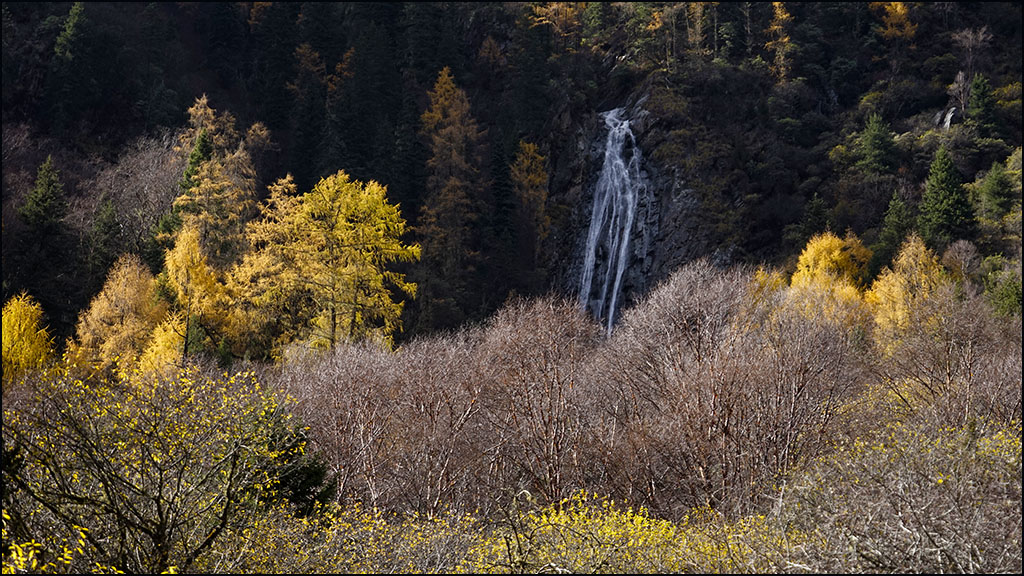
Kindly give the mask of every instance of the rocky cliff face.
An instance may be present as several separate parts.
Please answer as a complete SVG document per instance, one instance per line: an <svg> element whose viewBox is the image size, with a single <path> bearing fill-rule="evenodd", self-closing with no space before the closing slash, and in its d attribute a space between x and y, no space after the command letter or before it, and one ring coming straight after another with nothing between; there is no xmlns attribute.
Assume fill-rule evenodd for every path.
<svg viewBox="0 0 1024 576"><path fill-rule="evenodd" d="M638 195L629 238L626 260L621 279L621 294L618 310L626 309L683 264L707 255L722 263L727 263L729 251L712 245L699 217L699 201L681 167L658 162L648 152L657 148L666 136L666 127L644 107L647 95L641 89L627 100L620 115L628 121L633 138L642 155L640 176L644 181L643 191ZM553 288L564 295L579 298L586 257L588 235L597 187L605 162L608 127L601 112L595 112L581 119L566 132L574 135L564 148L552 154L551 203L556 206L553 232L548 243ZM594 253L594 284L588 301L598 298L598 280L609 273L613 258L606 247L598 247Z"/></svg>

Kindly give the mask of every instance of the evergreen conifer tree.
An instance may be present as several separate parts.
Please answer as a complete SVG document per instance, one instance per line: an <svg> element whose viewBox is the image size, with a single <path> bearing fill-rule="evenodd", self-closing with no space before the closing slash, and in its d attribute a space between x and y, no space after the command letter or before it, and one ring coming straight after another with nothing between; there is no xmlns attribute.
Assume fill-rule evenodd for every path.
<svg viewBox="0 0 1024 576"><path fill-rule="evenodd" d="M11 264L14 269L13 289L27 291L36 298L51 320L52 334L60 341L67 335L74 321L74 316L77 310L77 300L86 286L78 280L81 262L80 255L66 229L65 218L69 210L60 175L51 156L38 169L35 184L17 211L27 228L18 240L19 249L17 256Z"/></svg>
<svg viewBox="0 0 1024 576"><path fill-rule="evenodd" d="M894 162L895 146L892 133L888 126L878 114L871 114L863 131L860 135L857 142L857 150L860 157L857 166L868 173L879 174L890 172Z"/></svg>
<svg viewBox="0 0 1024 576"><path fill-rule="evenodd" d="M978 188L981 212L987 217L997 219L1005 215L1011 207L1015 196L1011 179L1003 163L994 162L991 168L985 176Z"/></svg>
<svg viewBox="0 0 1024 576"><path fill-rule="evenodd" d="M187 194L193 187L197 185L196 176L201 165L211 159L213 152L213 145L206 129L201 128L195 143L189 155L186 167L179 185L180 190L179 194Z"/></svg>
<svg viewBox="0 0 1024 576"><path fill-rule="evenodd" d="M33 233L42 236L52 234L58 231L61 222L67 212L67 204L58 171L53 163L52 157L48 156L46 161L38 168L36 183L27 196L24 203L19 210L22 220L29 226Z"/></svg>
<svg viewBox="0 0 1024 576"><path fill-rule="evenodd" d="M996 129L996 124L994 114L995 105L990 84L986 77L980 74L976 74L971 81L967 110L968 120L978 128L980 136L990 137Z"/></svg>
<svg viewBox="0 0 1024 576"><path fill-rule="evenodd" d="M922 198L918 224L919 230L927 245L939 253L955 240L970 237L974 231L974 216L971 204L952 159L945 147L941 147L937 152L926 181L926 189Z"/></svg>
<svg viewBox="0 0 1024 576"><path fill-rule="evenodd" d="M869 265L870 276L875 277L884 267L889 266L899 250L907 236L913 229L913 220L909 208L896 191L890 201L879 237L879 242L872 246L873 255Z"/></svg>

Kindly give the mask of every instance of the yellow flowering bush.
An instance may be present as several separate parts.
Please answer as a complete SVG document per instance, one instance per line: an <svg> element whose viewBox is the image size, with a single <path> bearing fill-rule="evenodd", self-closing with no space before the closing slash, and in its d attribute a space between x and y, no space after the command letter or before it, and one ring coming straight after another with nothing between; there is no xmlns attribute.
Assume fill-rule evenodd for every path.
<svg viewBox="0 0 1024 576"><path fill-rule="evenodd" d="M84 534L83 552L67 566L72 571L86 570L97 563L122 571L162 572L174 568L188 571L222 534L250 521L262 503L276 499L281 468L278 463L302 451L302 443L281 441L289 436L289 415L282 400L261 387L251 373L209 378L190 368L169 379L137 376L109 381L83 381L56 370L34 381L34 397L4 410L3 436L5 452L4 482L14 493L5 495L4 507L17 519L13 536L16 540L26 535L63 542ZM60 548L43 541L43 550Z"/></svg>
<svg viewBox="0 0 1024 576"><path fill-rule="evenodd" d="M478 547L472 550L467 564L461 567L468 572L511 573L547 572L568 573L761 572L771 570L780 564L790 541L799 537L779 531L771 521L761 515L730 522L708 508L696 509L679 523L651 517L646 510L620 506L611 500L579 492L570 498L536 510L515 512Z"/></svg>

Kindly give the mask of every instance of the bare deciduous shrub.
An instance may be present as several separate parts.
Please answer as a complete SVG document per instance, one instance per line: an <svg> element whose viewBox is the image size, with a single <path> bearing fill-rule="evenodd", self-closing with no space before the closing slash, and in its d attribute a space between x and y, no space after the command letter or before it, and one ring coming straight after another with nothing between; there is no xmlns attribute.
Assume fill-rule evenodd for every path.
<svg viewBox="0 0 1024 576"><path fill-rule="evenodd" d="M480 399L486 368L477 361L474 353L479 339L478 331L466 329L460 333L415 341L400 349L396 355L395 393L401 412L395 431L399 439L395 459L395 478L402 508L434 515L445 509L455 510L470 506L477 507L486 496L478 480L485 470L481 441L487 434L486 424L481 415Z"/></svg>
<svg viewBox="0 0 1024 576"><path fill-rule="evenodd" d="M987 434L972 426L941 429L898 424L889 427L820 459L793 479L780 519L790 528L812 535L802 544L787 552L793 564L812 572L859 572L976 573L1019 572L1021 568L1021 449L1019 424L1014 428L991 427Z"/></svg>
<svg viewBox="0 0 1024 576"><path fill-rule="evenodd" d="M185 157L174 151L175 136L169 132L157 137L143 137L131 144L115 163L102 169L87 186L96 191L90 196L98 200L109 200L117 209L118 219L128 250L139 253L161 215L169 211L179 190L177 184L185 167ZM94 207L86 212L92 215L98 207Z"/></svg>
<svg viewBox="0 0 1024 576"><path fill-rule="evenodd" d="M706 501L701 485L706 482L708 450L695 450L695 445L713 434L721 413L718 393L712 385L698 386L690 384L701 379L706 367L716 363L729 331L729 325L742 300L743 292L738 273L727 278L706 261L685 266L638 305L626 312L615 334L604 349L595 371L601 379L606 405L615 427L605 434L608 474L616 496L647 505L658 514L671 514Z"/></svg>
<svg viewBox="0 0 1024 576"><path fill-rule="evenodd" d="M620 399L621 427L615 458L620 462L614 484L619 494L638 500L660 515L679 518L688 509L706 505L734 513L752 510L761 494L796 461L816 453L827 443L838 408L859 381L854 352L861 339L856 327L846 326L831 317L813 318L781 304L781 293L753 300L750 295L752 274L736 269L721 272L703 261L683 268L639 306L625 315L621 331L609 342L611 361L607 384L609 395Z"/></svg>
<svg viewBox="0 0 1024 576"><path fill-rule="evenodd" d="M314 447L323 450L340 482L341 504L398 514L374 530L398 535L411 514L448 523L472 513L483 521L462 536L444 527L429 547L433 566L446 566L482 537L489 559L476 570L509 570L521 560L534 569L554 569L605 536L580 532L582 548L547 564L537 554L545 539L527 542L520 502L558 518L566 498L582 490L647 509L653 517L674 520L694 539L693 561L703 569L846 570L893 569L901 560L926 569L1003 566L1020 554L993 519L1006 501L1019 503L1019 476L1004 470L1006 454L1012 471L1014 439L1019 463L1020 355L1019 320L996 320L980 299L960 296L950 287L920 306L910 328L896 337L898 349L874 354L859 298L838 298L831 291L804 287L797 307L786 284L743 269L722 270L700 261L683 268L626 315L610 340L575 305L550 298L512 302L484 325L414 341L393 352L372 345L342 346L324 355L293 359L272 378L295 398ZM902 527L897 520L923 514L950 514L951 501L965 514L973 497L989 499L964 523L1003 543L998 559L988 553L927 560L952 546L978 547L980 540L946 534L941 545L926 544L923 539L948 527L922 517ZM963 482L956 497L937 493L925 478L954 469ZM576 525L551 531L558 542L568 542ZM549 534L555 522L543 519L529 534ZM974 437L1003 456L966 447ZM877 451L870 443L891 432L896 435ZM950 460L958 458L979 466L970 472ZM380 566L396 566L392 550ZM886 402L875 402L878 389L888 395ZM862 509L870 517L850 519Z"/></svg>
<svg viewBox="0 0 1024 576"><path fill-rule="evenodd" d="M1021 420L1021 352L1020 319L996 319L982 297L959 297L953 286L947 285L913 314L912 323L895 352L879 364L878 379L888 387L901 413L932 419L937 427L965 425L977 416L1007 424Z"/></svg>
<svg viewBox="0 0 1024 576"><path fill-rule="evenodd" d="M584 482L583 470L590 464L581 460L581 445L591 432L592 420L587 410L588 383L584 380L586 364L599 339L599 328L572 303L545 298L530 302L521 301L505 306L485 328L478 360L492 369L483 391L484 415L492 432L483 448L489 465L487 484L493 491L527 490L543 501L554 502L566 497Z"/></svg>
<svg viewBox="0 0 1024 576"><path fill-rule="evenodd" d="M588 463L580 460L581 443L590 425L583 367L599 338L598 328L570 303L544 299L532 303L520 302L506 307L485 327L412 342L391 354L372 345L340 346L328 354L295 359L276 376L280 386L297 399L301 417L311 428L311 440L331 462L343 497L390 509L414 510L430 514L450 505L492 510L496 502L524 488L546 501L557 501L581 484Z"/></svg>
<svg viewBox="0 0 1024 576"><path fill-rule="evenodd" d="M388 464L390 428L398 421L400 405L396 402L387 402L393 389L389 376L393 361L382 351L371 344L338 346L330 353L297 358L284 367L275 379L279 387L297 400L296 410L302 421L309 427L312 446L324 455L338 484L339 496L344 499L363 500L376 507L389 488L382 473Z"/></svg>

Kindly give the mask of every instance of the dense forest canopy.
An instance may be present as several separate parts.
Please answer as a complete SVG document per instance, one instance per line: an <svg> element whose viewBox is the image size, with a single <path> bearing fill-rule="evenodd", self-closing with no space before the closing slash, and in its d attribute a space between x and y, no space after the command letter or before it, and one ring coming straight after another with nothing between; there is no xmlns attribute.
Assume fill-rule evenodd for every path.
<svg viewBox="0 0 1024 576"><path fill-rule="evenodd" d="M686 181L698 200L699 244L689 258L726 250L730 261L791 266L804 243L816 232L854 232L876 253L872 275L888 264L908 229L918 229L939 252L958 238L972 242L985 257L1014 258L1002 218L1013 211L1014 151L1021 143L1021 13L1017 3L149 3L10 3L3 6L4 299L26 290L41 302L55 335L63 341L121 253L139 253L158 274L180 211L215 210L186 200L201 168L212 159L221 169L205 168L206 194L218 178L252 205L219 227L245 226L275 180L290 174L301 193L340 170L359 182L379 182L408 225L407 240L424 245L423 260L401 267L423 290L403 308L400 339L488 317L511 295L563 291L576 217L586 218L585 199L572 190L572 173L588 169L573 155L596 113L643 98L652 120L641 146L652 163ZM938 149L946 148L965 195L957 206L925 194L925 183ZM907 230L886 228L889 203L906 213ZM524 145L536 155L529 173L515 167ZM242 255L221 252L220 268ZM203 128L209 150L195 144Z"/></svg>
<svg viewBox="0 0 1024 576"><path fill-rule="evenodd" d="M488 2L20 3L2 4L4 570L239 571L1020 571L1022 14L1020 2ZM627 120L646 194L624 262L623 300L610 318L590 318L576 286L612 109Z"/></svg>

